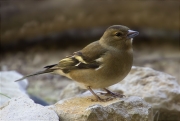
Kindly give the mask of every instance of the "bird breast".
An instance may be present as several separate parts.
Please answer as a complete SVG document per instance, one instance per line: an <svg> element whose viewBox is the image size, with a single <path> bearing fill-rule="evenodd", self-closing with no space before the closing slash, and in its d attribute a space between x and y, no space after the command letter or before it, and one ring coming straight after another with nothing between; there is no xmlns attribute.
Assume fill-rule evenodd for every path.
<svg viewBox="0 0 180 121"><path fill-rule="evenodd" d="M104 58L98 59L103 63L101 66L94 70L95 69L86 69L78 70L70 72L70 74L71 78L79 83L82 88L90 86L92 88L104 88L110 86L119 82L128 74L131 68L133 59L132 57L132 53L126 52L123 52L119 53L105 53L110 55L106 56L104 54ZM109 61L110 60L112 61Z"/></svg>

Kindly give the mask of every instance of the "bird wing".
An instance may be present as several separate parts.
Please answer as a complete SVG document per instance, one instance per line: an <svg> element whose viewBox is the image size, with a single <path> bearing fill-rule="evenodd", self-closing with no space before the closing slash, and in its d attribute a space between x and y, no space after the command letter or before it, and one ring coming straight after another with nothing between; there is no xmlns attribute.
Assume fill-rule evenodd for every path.
<svg viewBox="0 0 180 121"><path fill-rule="evenodd" d="M100 46L98 42L95 42L91 43L91 44L87 46L83 49L77 52L73 53L73 55L67 57L61 60L60 61L58 64L47 66L45 67L47 68L54 69L52 70L61 69L64 73L68 73L72 70L81 69L95 69L97 68L102 64L100 60L101 60L100 58L105 54L106 50L102 47Z"/></svg>
<svg viewBox="0 0 180 121"><path fill-rule="evenodd" d="M56 64L50 65L43 67L46 68L42 71L37 72L23 77L15 81L20 81L28 77L30 77L36 75L47 73L50 73L55 71L59 69L63 71L64 73L68 73L72 70L81 69L95 69L100 67L102 63L102 57L106 52L108 50L106 50L100 45L98 41L97 41L90 44L81 50L77 52L73 53L73 55L67 57L61 60L60 61L60 62Z"/></svg>

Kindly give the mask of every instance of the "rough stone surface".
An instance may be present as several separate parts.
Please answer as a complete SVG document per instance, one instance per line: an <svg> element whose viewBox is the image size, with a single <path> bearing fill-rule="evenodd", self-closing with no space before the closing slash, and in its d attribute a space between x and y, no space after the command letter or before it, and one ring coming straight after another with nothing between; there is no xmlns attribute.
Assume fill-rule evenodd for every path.
<svg viewBox="0 0 180 121"><path fill-rule="evenodd" d="M62 90L60 95L60 99L64 99L75 96L76 95L78 95L86 91L86 90L81 89L76 83L71 83L68 85Z"/></svg>
<svg viewBox="0 0 180 121"><path fill-rule="evenodd" d="M26 93L26 88L28 84L27 80L26 79L22 81L18 82L13 82L16 80L22 77L22 75L14 71L3 71L1 72L0 73L0 106L1 106L11 98L21 96L25 96L29 97L28 96Z"/></svg>
<svg viewBox="0 0 180 121"><path fill-rule="evenodd" d="M150 68L134 67L133 67L129 75L121 82L117 84L112 86L108 89L118 92L119 91L123 91L125 96L132 96L132 95L141 97L147 102L151 104L153 109L154 109L155 117L159 117L159 120L171 120L175 121L175 120L179 121L180 119L180 86L177 81L176 78L170 75L157 71L154 70Z"/></svg>
<svg viewBox="0 0 180 121"><path fill-rule="evenodd" d="M112 91L122 93L127 97L130 96L138 96L142 97L145 101L151 104L153 109L154 109L154 116L156 119L163 120L171 120L176 121L180 120L180 86L177 81L176 78L168 74L153 70L153 69L142 67L132 67L132 68L128 76L122 81L117 84L114 85L109 88ZM76 95L71 95L72 97ZM70 89L69 92L71 92Z"/></svg>
<svg viewBox="0 0 180 121"><path fill-rule="evenodd" d="M131 97L118 99L114 99L110 101L106 102L94 102L90 100L95 97L90 94L85 94L69 99L62 100L55 104L52 108L52 109L56 111L61 121L152 121L152 111L150 105L143 100L142 98L133 96Z"/></svg>
<svg viewBox="0 0 180 121"><path fill-rule="evenodd" d="M0 112L0 121L59 121L59 119L56 113L52 110L38 104L36 104L30 99L26 97L18 97L10 99L6 105L3 106L5 107L1 107Z"/></svg>

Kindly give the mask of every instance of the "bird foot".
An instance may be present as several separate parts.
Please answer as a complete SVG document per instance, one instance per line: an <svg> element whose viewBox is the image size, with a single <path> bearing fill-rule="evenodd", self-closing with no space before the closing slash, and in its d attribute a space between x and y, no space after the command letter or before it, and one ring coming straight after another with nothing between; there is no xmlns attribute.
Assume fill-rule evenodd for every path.
<svg viewBox="0 0 180 121"><path fill-rule="evenodd" d="M106 96L111 96L115 98L120 98L127 97L125 95L117 93L110 92L104 93L101 92L100 94Z"/></svg>
<svg viewBox="0 0 180 121"><path fill-rule="evenodd" d="M103 99L99 97L100 98L92 99L90 100L93 102L105 102L113 100L114 99L109 97L104 99Z"/></svg>

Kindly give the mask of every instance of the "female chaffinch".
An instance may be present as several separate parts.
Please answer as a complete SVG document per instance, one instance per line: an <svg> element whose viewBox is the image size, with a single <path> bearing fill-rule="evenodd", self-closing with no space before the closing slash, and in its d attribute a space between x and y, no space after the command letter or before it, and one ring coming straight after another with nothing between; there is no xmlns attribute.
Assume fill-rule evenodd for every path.
<svg viewBox="0 0 180 121"><path fill-rule="evenodd" d="M73 55L65 57L65 58L61 60L56 64L46 66L44 70L30 75L28 75L20 79L19 79L15 81L19 81L31 76L47 73L53 73L62 75L75 81L79 84L80 87L88 89L96 98L96 100L101 101L106 101L110 98L104 99L100 98L92 89L96 89L98 88L103 89L109 94L115 97L123 96L112 92L105 88L107 87L117 83L125 78L131 69L133 61L133 53L132 42L133 38L139 34L139 32L130 30L128 27L120 25L114 25L107 28L107 29L99 40L91 43L85 47L81 50L73 53Z"/></svg>

